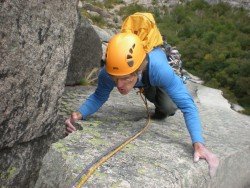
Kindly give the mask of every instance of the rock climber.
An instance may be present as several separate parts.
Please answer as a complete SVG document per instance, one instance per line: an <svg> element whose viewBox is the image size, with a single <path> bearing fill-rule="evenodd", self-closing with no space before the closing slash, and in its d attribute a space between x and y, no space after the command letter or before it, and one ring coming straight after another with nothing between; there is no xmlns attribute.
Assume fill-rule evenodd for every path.
<svg viewBox="0 0 250 188"><path fill-rule="evenodd" d="M174 115L177 109L180 109L183 114L187 128L191 138L194 150L194 162L196 162L200 159L205 159L209 165L210 175L213 177L219 164L219 160L217 156L206 148L204 140L202 136L202 129L197 107L196 106L193 99L182 80L174 72L168 62L166 55L160 47L156 47L146 54L140 39L137 35L130 33L119 33L112 37L108 44L106 55L106 64L101 70L98 77L98 84L94 93L90 95L80 107L78 111L72 113L70 117L65 121L67 133L70 133L76 130L73 123L77 120L81 120L94 113L108 100L110 94L114 87L117 87L118 91L123 95L127 94L134 88L145 88L143 93L147 99L155 105L155 112L151 116L151 118L161 120Z"/></svg>

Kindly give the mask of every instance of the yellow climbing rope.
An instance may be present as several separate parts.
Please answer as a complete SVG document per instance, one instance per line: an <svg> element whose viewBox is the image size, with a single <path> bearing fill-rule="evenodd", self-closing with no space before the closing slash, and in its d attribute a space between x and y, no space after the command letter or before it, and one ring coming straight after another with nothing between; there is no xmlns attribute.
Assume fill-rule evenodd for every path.
<svg viewBox="0 0 250 188"><path fill-rule="evenodd" d="M128 144L132 141L134 140L148 129L150 124L150 117L147 102L146 98L143 98L142 93L143 93L143 89L139 89L141 90L137 92L137 94L139 93L145 105L147 112L148 117L144 127L137 133L126 140L113 149L112 149L97 159L95 161L91 166L86 169L86 168L77 176L71 187L72 188L81 188L94 172L99 167L110 158L114 155L120 151Z"/></svg>

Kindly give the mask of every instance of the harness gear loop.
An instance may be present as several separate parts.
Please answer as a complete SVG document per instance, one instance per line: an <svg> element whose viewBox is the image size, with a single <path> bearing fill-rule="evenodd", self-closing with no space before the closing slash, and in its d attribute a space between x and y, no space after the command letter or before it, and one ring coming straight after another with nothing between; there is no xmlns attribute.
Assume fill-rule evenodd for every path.
<svg viewBox="0 0 250 188"><path fill-rule="evenodd" d="M84 169L82 171L75 179L70 187L71 188L81 188L95 171L98 167L99 167L110 158L114 155L120 151L131 142L134 140L148 129L150 124L150 118L148 106L146 98L147 97L143 98L142 94L142 90L140 89L141 90L137 92L137 94L139 93L141 98L143 101L145 105L147 112L148 117L144 127L138 132L134 135L123 141L114 146L116 147L111 148L106 152L102 155L96 159Z"/></svg>
<svg viewBox="0 0 250 188"><path fill-rule="evenodd" d="M140 95L144 93L144 88L143 87L142 88L139 88L139 91L136 92L137 96L139 93ZM145 102L143 98L142 99L144 101L145 104ZM143 97L141 96L141 97Z"/></svg>

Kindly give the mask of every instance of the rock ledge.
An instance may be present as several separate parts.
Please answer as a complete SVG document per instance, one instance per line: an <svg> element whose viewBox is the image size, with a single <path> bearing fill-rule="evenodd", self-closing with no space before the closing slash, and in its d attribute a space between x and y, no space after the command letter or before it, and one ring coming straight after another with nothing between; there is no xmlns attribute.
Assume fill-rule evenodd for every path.
<svg viewBox="0 0 250 188"><path fill-rule="evenodd" d="M162 121L152 121L150 129L143 135L131 143L121 152L116 155L99 168L88 181L85 186L90 187L184 187L217 187L224 188L243 187L249 185L250 169L249 157L250 155L250 143L249 139L250 131L250 118L231 110L221 96L219 90L210 89L200 85L189 83L188 86L194 96L198 90L195 97L201 116L207 147L217 154L221 161L217 174L212 180L209 176L207 163L204 160L197 163L193 163L192 154L192 146L180 111L174 116ZM133 92L127 96L122 96L115 90L111 95L110 100L95 114L90 117L85 121L77 122L82 128L78 131L61 140L53 145L43 160L43 165L36 187L68 187L76 176L89 164L109 148L128 137L132 135L143 127L146 119L145 111L142 100ZM62 116L67 116L71 110L76 110L80 102L94 91L94 87L75 87L66 89L61 109ZM150 103L150 109L153 110L153 105Z"/></svg>

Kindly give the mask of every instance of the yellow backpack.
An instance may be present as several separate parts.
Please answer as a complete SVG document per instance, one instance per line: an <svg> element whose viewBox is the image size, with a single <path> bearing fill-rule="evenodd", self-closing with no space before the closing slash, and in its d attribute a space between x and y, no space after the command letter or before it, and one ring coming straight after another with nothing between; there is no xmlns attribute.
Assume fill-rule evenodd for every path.
<svg viewBox="0 0 250 188"><path fill-rule="evenodd" d="M157 27L156 23L152 14L150 13L144 13L138 12L131 15L126 18L122 25L121 32L125 32L132 33L136 34L142 40L144 49L147 53L151 51L153 48L158 46L162 48L166 55L169 63L170 65L176 73L178 75L182 78L183 82L186 83L186 79L188 79L188 77L183 74L183 70L182 66L181 55L178 50L174 47L172 47L168 44L166 40L163 41L163 38L160 32Z"/></svg>
<svg viewBox="0 0 250 188"><path fill-rule="evenodd" d="M163 43L162 37L156 25L153 15L150 13L144 13L138 12L131 15L126 18L122 25L121 32L130 32L136 34L142 40L145 51L147 52L151 51L154 47L162 45Z"/></svg>

